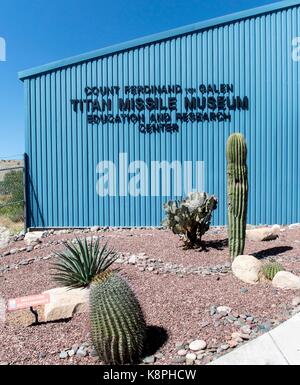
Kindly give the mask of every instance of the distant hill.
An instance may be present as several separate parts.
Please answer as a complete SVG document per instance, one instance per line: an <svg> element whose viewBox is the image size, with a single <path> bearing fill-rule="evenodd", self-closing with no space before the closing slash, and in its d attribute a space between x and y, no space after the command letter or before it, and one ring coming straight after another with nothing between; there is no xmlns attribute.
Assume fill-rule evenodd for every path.
<svg viewBox="0 0 300 385"><path fill-rule="evenodd" d="M6 173L10 172L9 168L10 169L13 169L17 167L23 167L23 161L21 160L0 160L0 175L0 182L3 181L4 177ZM5 170L3 171L1 171L1 170Z"/></svg>

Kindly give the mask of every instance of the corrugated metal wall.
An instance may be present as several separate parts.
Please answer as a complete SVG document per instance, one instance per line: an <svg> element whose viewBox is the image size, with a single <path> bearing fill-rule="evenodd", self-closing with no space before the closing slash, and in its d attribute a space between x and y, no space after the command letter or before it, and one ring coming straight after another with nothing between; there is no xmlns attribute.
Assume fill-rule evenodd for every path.
<svg viewBox="0 0 300 385"><path fill-rule="evenodd" d="M298 6L169 39L60 69L25 80L27 111L26 151L28 156L28 226L36 228L43 227L82 227L95 225L124 226L159 226L163 215L162 205L168 197L99 197L96 192L96 184L99 176L96 172L97 164L103 160L117 161L120 152L128 152L129 162L138 159L148 163L154 160L205 161L205 190L219 197L219 206L214 215L214 224L224 224L226 220L226 177L225 148L226 140L231 132L239 131L245 134L249 150L249 223L258 224L287 223L300 222L300 194L299 183L300 159L298 155L299 143L300 102L299 98L300 82L300 63L292 60L292 38L300 35L300 7ZM234 85L236 95L247 95L249 99L249 111L238 111L232 114L232 122L183 123L178 133L140 134L134 124L123 124L104 126L88 126L85 115L73 113L70 100L85 98L84 87L94 85L101 86L154 85L180 84L184 88L193 87L197 84L215 84L230 83Z"/></svg>

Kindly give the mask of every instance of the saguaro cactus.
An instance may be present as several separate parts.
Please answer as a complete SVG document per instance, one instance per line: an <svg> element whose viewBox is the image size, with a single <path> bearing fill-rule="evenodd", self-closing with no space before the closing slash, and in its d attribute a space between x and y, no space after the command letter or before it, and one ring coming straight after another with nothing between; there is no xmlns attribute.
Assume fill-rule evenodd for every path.
<svg viewBox="0 0 300 385"><path fill-rule="evenodd" d="M248 185L247 156L247 149L243 134L235 133L229 137L227 144L227 149L226 153L227 159L227 184L228 206L228 230L230 255L232 259L239 255L243 255L245 244L246 222L247 217L248 195Z"/></svg>

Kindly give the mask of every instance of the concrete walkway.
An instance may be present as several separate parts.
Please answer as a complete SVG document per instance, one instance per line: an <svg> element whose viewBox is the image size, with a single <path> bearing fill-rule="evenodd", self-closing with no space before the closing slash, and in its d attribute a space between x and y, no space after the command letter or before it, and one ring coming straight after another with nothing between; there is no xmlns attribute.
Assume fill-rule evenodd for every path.
<svg viewBox="0 0 300 385"><path fill-rule="evenodd" d="M210 363L209 365L300 365L300 312L290 319L271 331L221 357Z"/></svg>

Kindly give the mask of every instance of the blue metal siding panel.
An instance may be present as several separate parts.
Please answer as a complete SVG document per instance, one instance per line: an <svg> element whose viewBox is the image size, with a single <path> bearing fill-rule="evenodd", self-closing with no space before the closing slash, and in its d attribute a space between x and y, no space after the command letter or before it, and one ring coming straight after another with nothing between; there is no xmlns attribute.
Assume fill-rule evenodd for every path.
<svg viewBox="0 0 300 385"><path fill-rule="evenodd" d="M248 143L249 180L250 184L248 221L255 224L274 223L291 223L300 221L299 173L300 169L299 144L299 123L300 119L299 94L300 64L291 60L291 41L294 36L300 36L300 6L242 20L135 48L104 57L76 64L25 81L27 97L27 131L26 150L28 155L29 209L28 223L30 227L81 227L97 225L124 226L158 226L162 218L162 204L169 198L176 198L174 190L170 197L143 197L121 196L100 198L96 193L96 187L99 176L96 171L97 164L104 160L112 160L119 168L119 153L128 153L128 163L138 160L144 160L148 166L154 161L190 161L195 165L196 161L203 160L205 164L205 189L219 197L219 207L214 216L214 224L226 224L226 165L225 152L226 140L231 132L244 132ZM183 123L178 134L165 133L141 135L133 123L122 123L115 125L89 126L84 115L73 113L69 99L84 98L84 89L87 85L110 86L119 85L123 91L125 85L156 85L179 84L185 89L196 85L230 83L234 84L236 95L249 95L250 108L248 112L235 112L231 123ZM194 182L197 174L194 169L192 174L185 177ZM149 178L149 188L155 188L155 180ZM118 188L127 189L122 181L118 181ZM184 111L183 98L178 103ZM114 96L114 107L118 99Z"/></svg>

